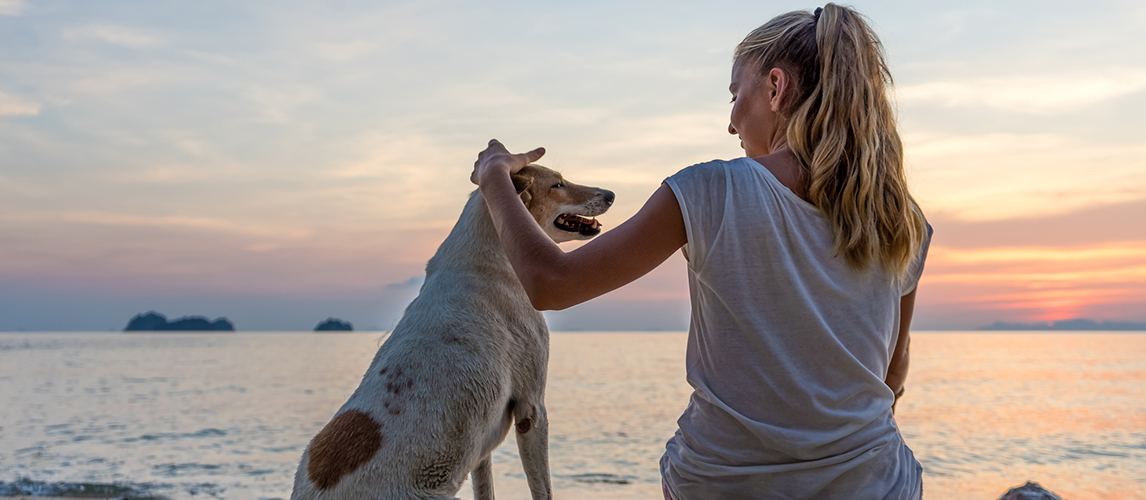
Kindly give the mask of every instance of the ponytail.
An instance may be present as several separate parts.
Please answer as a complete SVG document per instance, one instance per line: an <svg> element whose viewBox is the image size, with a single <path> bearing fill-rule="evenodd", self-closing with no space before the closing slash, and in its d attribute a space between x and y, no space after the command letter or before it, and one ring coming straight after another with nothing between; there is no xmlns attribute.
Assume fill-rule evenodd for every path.
<svg viewBox="0 0 1146 500"><path fill-rule="evenodd" d="M795 91L780 112L787 117L787 142L805 169L809 201L825 213L833 229L835 250L854 267L863 268L876 262L888 270L901 275L912 261L923 238L925 223L921 212L909 193L903 167L903 150L888 92L893 82L884 59L882 44L856 11L830 3L814 15L800 10L779 16L749 34L737 48L735 60L753 62L764 74L776 66L788 72L795 81Z"/></svg>

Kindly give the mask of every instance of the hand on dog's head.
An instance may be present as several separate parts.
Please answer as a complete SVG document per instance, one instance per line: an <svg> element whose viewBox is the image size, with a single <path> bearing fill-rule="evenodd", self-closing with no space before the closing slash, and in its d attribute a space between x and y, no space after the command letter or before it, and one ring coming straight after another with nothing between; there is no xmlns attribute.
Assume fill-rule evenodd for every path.
<svg viewBox="0 0 1146 500"><path fill-rule="evenodd" d="M504 172L513 175L529 164L538 160L545 154L545 149L540 147L526 153L512 154L496 139L490 139L486 149L479 153L478 158L475 162L473 171L470 178L472 183L480 186L480 182L486 175Z"/></svg>

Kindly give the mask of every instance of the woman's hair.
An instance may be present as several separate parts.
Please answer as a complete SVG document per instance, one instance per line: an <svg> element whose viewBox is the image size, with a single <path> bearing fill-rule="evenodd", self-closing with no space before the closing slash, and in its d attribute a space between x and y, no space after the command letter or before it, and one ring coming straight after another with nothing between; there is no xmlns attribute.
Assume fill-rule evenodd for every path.
<svg viewBox="0 0 1146 500"><path fill-rule="evenodd" d="M890 271L902 274L915 256L925 230L925 220L908 190L903 164L903 148L896 127L896 120L889 94L892 83L880 41L857 11L830 3L814 14L802 10L780 15L750 33L737 47L734 58L738 64L752 64L762 75L777 67L786 72L793 81L792 93L785 96L780 114L788 119L786 134L789 147L803 164L808 181L808 199L826 214L834 231L835 249L853 266L861 269L876 261Z"/></svg>

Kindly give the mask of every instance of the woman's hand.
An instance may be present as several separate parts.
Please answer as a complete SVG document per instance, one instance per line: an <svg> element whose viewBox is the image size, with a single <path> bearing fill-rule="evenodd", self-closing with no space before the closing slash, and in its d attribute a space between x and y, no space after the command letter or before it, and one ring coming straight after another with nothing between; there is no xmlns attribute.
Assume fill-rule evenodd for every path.
<svg viewBox="0 0 1146 500"><path fill-rule="evenodd" d="M477 185L482 185L483 179L488 179L490 175L508 176L517 172L527 165L541 158L545 152L544 148L538 148L527 153L511 154L497 139L490 139L487 148L480 153L474 167L470 180Z"/></svg>
<svg viewBox="0 0 1146 500"><path fill-rule="evenodd" d="M662 184L640 211L629 220L569 253L564 253L544 231L527 209L515 189L510 176L541 157L545 151L541 148L522 154L510 154L498 140L491 140L474 165L471 181L479 185L503 248L533 306L538 310L563 309L609 292L646 274L687 243L687 236L682 214L676 196L667 184Z"/></svg>

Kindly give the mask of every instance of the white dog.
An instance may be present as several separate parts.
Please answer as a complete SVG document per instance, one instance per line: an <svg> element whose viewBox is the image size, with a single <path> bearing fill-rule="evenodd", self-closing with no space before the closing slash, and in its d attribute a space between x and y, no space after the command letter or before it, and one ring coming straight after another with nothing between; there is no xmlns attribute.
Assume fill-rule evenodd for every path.
<svg viewBox="0 0 1146 500"><path fill-rule="evenodd" d="M547 441L548 422L544 404L549 334L542 315L533 309L503 250L483 197L475 190L453 230L427 265L425 283L392 333L383 343L356 391L310 443L296 473L292 499L453 499L471 471L476 499L493 499L491 454L515 423L520 455L533 499L551 499ZM514 184L533 217L555 242L593 238L601 227L592 217L604 213L614 200L613 192L567 183L558 172L532 164L513 176Z"/></svg>

